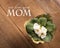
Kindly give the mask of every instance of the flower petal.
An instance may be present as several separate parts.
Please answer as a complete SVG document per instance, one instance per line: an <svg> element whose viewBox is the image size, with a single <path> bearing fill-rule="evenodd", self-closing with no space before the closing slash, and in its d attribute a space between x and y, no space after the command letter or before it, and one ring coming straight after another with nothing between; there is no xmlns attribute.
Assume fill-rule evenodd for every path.
<svg viewBox="0 0 60 48"><path fill-rule="evenodd" d="M43 25L41 28L41 31L46 33L47 31L47 30Z"/></svg>
<svg viewBox="0 0 60 48"><path fill-rule="evenodd" d="M42 39L46 37L46 35L41 35L41 37Z"/></svg>
<svg viewBox="0 0 60 48"><path fill-rule="evenodd" d="M33 27L33 29L40 29L40 25L36 23L35 23Z"/></svg>

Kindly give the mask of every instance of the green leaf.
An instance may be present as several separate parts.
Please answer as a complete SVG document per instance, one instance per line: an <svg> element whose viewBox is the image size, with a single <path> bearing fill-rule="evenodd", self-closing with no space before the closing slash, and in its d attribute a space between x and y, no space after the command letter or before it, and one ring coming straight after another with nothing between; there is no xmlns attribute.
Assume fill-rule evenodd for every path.
<svg viewBox="0 0 60 48"><path fill-rule="evenodd" d="M34 33L36 32L33 32L32 37L35 41L40 41L41 40L40 36L39 38L37 34Z"/></svg>
<svg viewBox="0 0 60 48"><path fill-rule="evenodd" d="M48 35L43 39L45 42L50 42L51 41L53 37L51 33L46 34Z"/></svg>
<svg viewBox="0 0 60 48"><path fill-rule="evenodd" d="M49 21L48 20L47 25L46 27L49 32L53 32L55 28L55 24L54 24Z"/></svg>
<svg viewBox="0 0 60 48"><path fill-rule="evenodd" d="M33 32L33 24L31 23L27 23L26 28L27 32L30 34L34 33Z"/></svg>
<svg viewBox="0 0 60 48"><path fill-rule="evenodd" d="M35 36L31 37L36 41L40 41L41 39L39 37Z"/></svg>
<svg viewBox="0 0 60 48"><path fill-rule="evenodd" d="M41 24L42 26L46 26L47 20L45 17L40 17L38 21L40 25Z"/></svg>
<svg viewBox="0 0 60 48"><path fill-rule="evenodd" d="M37 23L38 19L39 18L33 18L33 20L32 18L30 22L34 24L35 23Z"/></svg>
<svg viewBox="0 0 60 48"><path fill-rule="evenodd" d="M43 15L38 15L37 18L42 17L44 17L48 20L46 21L51 21L52 22L51 16L48 14L41 14Z"/></svg>

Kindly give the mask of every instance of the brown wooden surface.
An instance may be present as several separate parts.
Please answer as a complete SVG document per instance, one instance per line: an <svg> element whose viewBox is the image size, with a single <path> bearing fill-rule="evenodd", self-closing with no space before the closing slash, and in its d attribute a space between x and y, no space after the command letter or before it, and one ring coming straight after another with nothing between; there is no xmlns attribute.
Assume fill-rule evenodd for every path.
<svg viewBox="0 0 60 48"><path fill-rule="evenodd" d="M42 0L46 2L45 4L46 6L47 4L46 3L49 3L48 6L52 7L50 8L54 10L47 10L47 9L43 7L44 6L44 4L43 5L43 6L41 6L40 5L42 5L41 2L40 3L40 4L39 6L38 2L37 0L0 0L0 48L59 48L60 46L60 10L58 5L54 2L50 2L47 0ZM52 18L55 24L56 24L56 28L57 28L55 32L56 32L53 39L50 43L38 44L39 45L34 44L28 36L24 27L25 20L26 22L28 19L32 19L31 18L41 14L46 13L46 12L50 13L52 16ZM7 17L7 11L8 7L11 7L9 6L18 7L26 7L26 6L30 7L30 8L32 15L31 17L25 17L27 16L23 17L21 16L19 17L18 17L14 16L16 17L11 16ZM42 2L43 3L44 3L45 2Z"/></svg>

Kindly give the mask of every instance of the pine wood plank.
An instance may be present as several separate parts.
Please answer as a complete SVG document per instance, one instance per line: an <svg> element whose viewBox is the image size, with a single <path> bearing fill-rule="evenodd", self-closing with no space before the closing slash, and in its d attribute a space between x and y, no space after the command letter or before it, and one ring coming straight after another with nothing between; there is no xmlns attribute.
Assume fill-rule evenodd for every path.
<svg viewBox="0 0 60 48"><path fill-rule="evenodd" d="M21 31L18 30L18 29L12 22L6 15L4 11L3 11L1 7L0 8L0 47L3 48L21 48L19 47L24 48L29 48L27 47L32 48L31 44L30 46L29 44L21 32Z"/></svg>
<svg viewBox="0 0 60 48"><path fill-rule="evenodd" d="M23 34L24 34L24 36L27 38L28 41L30 41L30 43L35 47L37 48L38 47L38 48L57 48L57 47L60 47L59 45L60 45L60 38L59 38L59 34L60 34L59 31L60 31L60 28L59 25L60 23L59 20L60 20L60 17L59 16L60 16L60 12L58 11L58 13L53 14L53 16L52 17L57 27L56 34L55 34L55 37L52 42L49 43L46 43L42 45L41 43L40 45L36 45L34 44L30 41L30 38L27 36L27 34L23 25L27 19L27 20L33 17L28 17L26 18L26 17L8 17L11 18L13 21L17 26L19 29L21 29ZM7 12L6 10L7 10L7 9L9 6L30 6L30 8L32 13L32 16L35 16L43 13L46 13L39 7L40 5L37 5L37 3L34 0L33 1L31 0L29 1L27 0L28 1L20 0L20 2L18 2L18 4L16 5L16 3L11 1L7 1L4 4L2 0L1 3L3 3L3 4L1 4L5 11ZM10 2L9 4L7 2ZM15 3L14 5L12 4ZM41 12L43 12L41 13ZM22 18L24 18L22 19ZM12 3L11 2L12 2ZM21 3L21 4L20 4ZM7 5L6 5L7 4ZM38 9L37 9L38 8ZM56 9L56 8L55 9ZM41 10L41 11L40 10ZM57 10L56 10L57 11ZM22 22L21 22L22 21ZM57 45L58 44L58 45Z"/></svg>

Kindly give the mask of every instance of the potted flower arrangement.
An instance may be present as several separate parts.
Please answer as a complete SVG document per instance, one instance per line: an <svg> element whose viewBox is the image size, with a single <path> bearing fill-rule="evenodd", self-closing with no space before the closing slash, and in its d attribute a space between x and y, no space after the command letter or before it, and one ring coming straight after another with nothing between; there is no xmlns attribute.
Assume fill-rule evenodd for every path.
<svg viewBox="0 0 60 48"><path fill-rule="evenodd" d="M50 42L52 40L54 31L55 29L55 25L52 20L50 15L48 14L44 14L40 15L27 21L26 23L25 21L25 27L27 32L29 36L32 40L33 42L37 44L46 42Z"/></svg>

